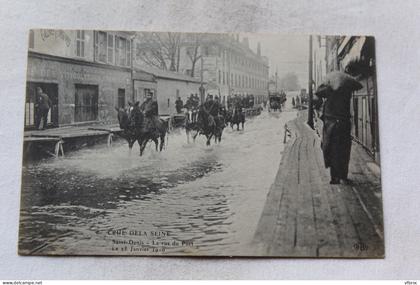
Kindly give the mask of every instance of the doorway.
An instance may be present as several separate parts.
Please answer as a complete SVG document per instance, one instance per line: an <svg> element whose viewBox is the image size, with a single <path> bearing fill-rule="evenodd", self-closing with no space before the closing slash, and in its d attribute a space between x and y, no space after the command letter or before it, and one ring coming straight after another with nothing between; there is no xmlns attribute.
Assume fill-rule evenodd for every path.
<svg viewBox="0 0 420 285"><path fill-rule="evenodd" d="M47 120L47 127L58 127L59 123L58 110L58 84L53 83L33 82L27 82L26 94L25 107L25 129L35 129L39 125L40 117L39 111L37 106L39 100L36 93L37 86L41 88L45 94L47 94L51 101L52 105L49 112Z"/></svg>

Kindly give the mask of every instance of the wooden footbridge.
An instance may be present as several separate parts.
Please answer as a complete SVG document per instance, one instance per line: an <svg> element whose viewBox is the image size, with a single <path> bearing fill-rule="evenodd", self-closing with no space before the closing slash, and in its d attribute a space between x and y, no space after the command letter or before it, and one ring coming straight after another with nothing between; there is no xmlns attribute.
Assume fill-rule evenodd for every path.
<svg viewBox="0 0 420 285"><path fill-rule="evenodd" d="M112 145L114 135L122 132L118 125L101 125L74 126L62 127L43 130L24 131L24 158L34 145L46 153L56 157L64 156L64 151L63 144L72 140L87 138L95 138L106 137L108 147Z"/></svg>

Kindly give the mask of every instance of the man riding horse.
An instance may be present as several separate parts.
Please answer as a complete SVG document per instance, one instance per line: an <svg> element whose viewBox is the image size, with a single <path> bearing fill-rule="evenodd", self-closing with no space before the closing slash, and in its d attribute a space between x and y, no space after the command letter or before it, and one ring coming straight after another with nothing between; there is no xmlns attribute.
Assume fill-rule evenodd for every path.
<svg viewBox="0 0 420 285"><path fill-rule="evenodd" d="M210 140L213 135L220 141L224 126L224 118L219 114L222 107L219 101L219 97L216 97L216 100L213 100L213 96L209 94L207 97L205 102L200 106L198 114L198 118L197 122L200 130L200 133L205 135L207 138L207 145L210 145Z"/></svg>
<svg viewBox="0 0 420 285"><path fill-rule="evenodd" d="M116 108L120 127L124 132L120 135L127 140L129 144L129 148L131 149L136 140L140 147L140 155L142 155L148 141L151 140L155 142L156 150L158 150L159 140L160 138L160 145L159 150L162 151L165 141L166 134L168 130L168 124L158 117L158 109L157 103L152 100L152 95L149 93L145 102L140 107L138 102L131 106L129 108L128 112L121 108Z"/></svg>
<svg viewBox="0 0 420 285"><path fill-rule="evenodd" d="M236 123L237 127L237 130L239 130L239 125L242 124L242 129L244 129L245 116L243 112L243 102L242 98L237 95L235 95L233 99L232 105L233 105L231 110L229 110L228 121L229 121L232 128Z"/></svg>

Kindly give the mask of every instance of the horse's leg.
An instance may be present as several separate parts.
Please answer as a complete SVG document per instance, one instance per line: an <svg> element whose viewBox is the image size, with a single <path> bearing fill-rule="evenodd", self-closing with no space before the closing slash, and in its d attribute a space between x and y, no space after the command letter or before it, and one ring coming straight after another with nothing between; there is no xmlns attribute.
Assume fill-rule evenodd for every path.
<svg viewBox="0 0 420 285"><path fill-rule="evenodd" d="M214 134L210 134L207 138L207 140L206 145L209 146L210 146L211 142L211 139L213 135Z"/></svg>
<svg viewBox="0 0 420 285"><path fill-rule="evenodd" d="M189 129L186 128L187 143L188 145L190 142L190 133Z"/></svg>
<svg viewBox="0 0 420 285"><path fill-rule="evenodd" d="M158 138L155 137L153 138L152 139L155 144L155 150L158 151L158 149L159 143Z"/></svg>
<svg viewBox="0 0 420 285"><path fill-rule="evenodd" d="M144 150L147 144L148 140L149 139L144 139L146 140L142 141L140 148L140 156L142 156L144 152Z"/></svg>
<svg viewBox="0 0 420 285"><path fill-rule="evenodd" d="M164 134L160 136L160 151L164 150L163 149L164 144L165 146L165 135L167 134Z"/></svg>
<svg viewBox="0 0 420 285"><path fill-rule="evenodd" d="M136 140L128 139L127 142L128 140L129 151L130 155L134 144Z"/></svg>
<svg viewBox="0 0 420 285"><path fill-rule="evenodd" d="M193 135L193 141L195 142L197 135L198 137L199 132L198 131L194 134L196 135Z"/></svg>
<svg viewBox="0 0 420 285"><path fill-rule="evenodd" d="M139 146L140 152L140 156L142 156L142 152L143 154L142 149L142 142L140 139L137 141Z"/></svg>

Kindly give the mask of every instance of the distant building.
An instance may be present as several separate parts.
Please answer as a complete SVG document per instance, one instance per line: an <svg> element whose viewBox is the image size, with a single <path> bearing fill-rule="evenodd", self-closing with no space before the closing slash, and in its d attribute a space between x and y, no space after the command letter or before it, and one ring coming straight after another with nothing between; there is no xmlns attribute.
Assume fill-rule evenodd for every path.
<svg viewBox="0 0 420 285"><path fill-rule="evenodd" d="M267 96L268 92L269 71L268 58L261 55L261 47L258 43L257 52L252 51L249 46L248 38L243 38L240 43L238 35L220 34L203 34L199 42L199 53L203 57L195 64L194 77L204 82L206 93L221 96L223 102L226 102L226 96L235 94L242 95L253 94L257 103L261 101L263 97ZM193 52L197 42L192 41L190 45L186 44L180 51L180 71L186 74L191 74L192 63L188 53Z"/></svg>
<svg viewBox="0 0 420 285"><path fill-rule="evenodd" d="M34 127L37 112L35 90L39 85L49 97L53 103L48 120L50 125L57 126L90 122L117 122L114 107L123 107L132 95L131 70L132 58L132 39L133 33L125 32L112 32L85 30L40 30L30 30L27 75L27 88L25 106L25 129Z"/></svg>
<svg viewBox="0 0 420 285"><path fill-rule="evenodd" d="M179 96L185 104L188 97L192 94L199 94L200 81L190 76L174 72L166 71L161 69L142 66L137 66L133 74L135 97L135 101L144 102L145 96L149 93L153 94L153 98L158 101L158 107L159 115L170 115L175 113L175 101Z"/></svg>

